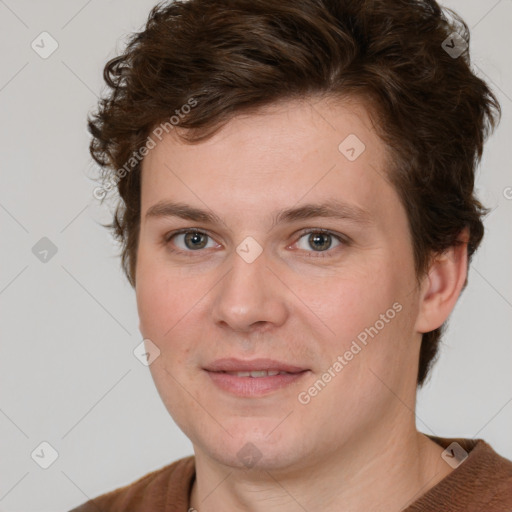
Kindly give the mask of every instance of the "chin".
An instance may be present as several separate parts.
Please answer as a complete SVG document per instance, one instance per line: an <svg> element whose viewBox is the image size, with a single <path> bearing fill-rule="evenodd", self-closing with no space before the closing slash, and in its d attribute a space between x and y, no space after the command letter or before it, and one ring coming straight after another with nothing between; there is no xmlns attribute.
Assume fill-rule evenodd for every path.
<svg viewBox="0 0 512 512"><path fill-rule="evenodd" d="M256 444L248 440L239 448L234 446L230 449L221 451L217 450L209 451L209 456L219 463L232 468L256 471L274 471L286 468L296 463L295 457L299 455L291 450L286 450L286 448L268 447L262 446L261 443Z"/></svg>
<svg viewBox="0 0 512 512"><path fill-rule="evenodd" d="M245 422L225 422L224 426L231 435L223 431L220 437L199 433L198 442L192 441L197 455L197 447L209 457L226 466L239 469L256 470L276 470L288 467L297 463L303 457L297 448L303 445L303 441L292 437L290 431L283 428L278 437L276 429L269 437L269 433L279 425L279 421L267 419L254 422L250 426Z"/></svg>

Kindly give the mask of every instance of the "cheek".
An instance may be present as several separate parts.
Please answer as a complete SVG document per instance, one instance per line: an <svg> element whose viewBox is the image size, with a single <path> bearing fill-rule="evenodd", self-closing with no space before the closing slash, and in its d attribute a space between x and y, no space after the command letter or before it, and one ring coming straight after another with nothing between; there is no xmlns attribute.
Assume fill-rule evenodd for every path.
<svg viewBox="0 0 512 512"><path fill-rule="evenodd" d="M183 397L180 392L180 387L174 379L183 380L181 373L187 367L186 362L191 345L182 342L184 338L190 339L191 334L184 329L186 323L180 320L186 315L188 299L180 290L186 283L178 278L168 275L169 271L152 259L142 257L138 260L136 288L136 297L139 320L139 328L143 338L152 340L160 350L160 355L149 367L154 382L162 400L173 417L180 417L180 410L186 408Z"/></svg>
<svg viewBox="0 0 512 512"><path fill-rule="evenodd" d="M340 355L344 357L342 373L344 377L337 380L332 389L339 388L340 394L343 390L357 388L359 397L367 396L369 400L377 383L368 369L373 369L377 374L392 380L389 372L403 367L414 354L415 347L409 341L413 333L414 308L415 304L409 277L413 278L414 273L403 266L398 270L391 258L373 261L363 268L352 267L352 272L325 282L320 291L314 286L308 286L314 304L311 308L329 329L324 329L323 343L317 348L326 355L326 363L333 364Z"/></svg>
<svg viewBox="0 0 512 512"><path fill-rule="evenodd" d="M200 302L205 293L205 279L193 279L182 275L175 269L169 268L167 264L161 264L157 258L148 258L143 255L138 261L136 295L140 331L143 337L151 340L160 348L161 354L167 365L181 364L196 347L197 341L204 322L198 320L198 316L204 314Z"/></svg>
<svg viewBox="0 0 512 512"><path fill-rule="evenodd" d="M350 272L343 272L343 275L334 276L330 279L326 280L319 286L313 282L308 285L309 290L307 294L310 299L311 308L335 334L340 343L354 336L379 319L379 315L386 312L397 299L399 293L399 287L393 277L385 268L376 261L364 268L352 267Z"/></svg>
<svg viewBox="0 0 512 512"><path fill-rule="evenodd" d="M170 297L166 291L167 287L162 285L161 279L155 279L156 275L149 272L141 272L138 276L136 291L136 297L141 333L145 338L155 339L161 337L170 326L165 327L172 319L173 304L169 302Z"/></svg>
<svg viewBox="0 0 512 512"><path fill-rule="evenodd" d="M146 338L158 340L162 338L169 329L176 323L183 301L182 293L177 293L181 286L180 281L175 279L172 280L168 269L155 257L151 257L148 250L140 247L137 260L136 287L136 298L141 334Z"/></svg>

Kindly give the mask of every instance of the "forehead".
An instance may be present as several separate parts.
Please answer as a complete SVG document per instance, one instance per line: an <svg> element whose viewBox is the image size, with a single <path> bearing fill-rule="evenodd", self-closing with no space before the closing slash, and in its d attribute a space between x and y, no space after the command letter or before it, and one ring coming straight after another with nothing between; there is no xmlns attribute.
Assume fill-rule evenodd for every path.
<svg viewBox="0 0 512 512"><path fill-rule="evenodd" d="M166 199L186 199L187 203L221 212L231 207L233 212L251 212L262 216L262 211L277 210L303 202L311 203L323 199L331 199L374 211L396 202L397 196L387 179L386 171L387 149L377 134L366 106L362 102L327 99L315 99L284 102L266 107L255 113L238 115L232 119L211 138L198 144L187 144L178 137L176 131L167 133L145 157L142 167L142 216L153 204Z"/></svg>

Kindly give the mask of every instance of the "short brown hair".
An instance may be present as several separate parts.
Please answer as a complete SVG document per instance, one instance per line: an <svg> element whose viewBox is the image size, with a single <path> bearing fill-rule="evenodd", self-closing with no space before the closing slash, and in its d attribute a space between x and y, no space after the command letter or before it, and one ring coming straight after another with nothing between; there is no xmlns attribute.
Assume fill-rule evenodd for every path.
<svg viewBox="0 0 512 512"><path fill-rule="evenodd" d="M500 105L486 83L472 72L468 50L456 57L445 48L469 42L469 28L457 14L430 0L179 0L154 6L144 29L132 35L123 54L108 61L103 72L109 91L87 123L93 137L90 148L92 156L102 168L102 182L111 189L114 182L120 197L110 228L122 247L122 266L129 281L134 286L140 219L140 158L134 158L149 139L152 130L161 123L171 130L171 116L177 118L183 139L191 144L209 138L234 116L283 100L316 96L364 98L389 155L388 175L403 203L409 219L417 277L428 271L432 256L456 244L463 228L469 228L468 258L472 256L482 238L485 209L474 195L475 170L481 159L484 141L501 116ZM417 385L421 385L434 361L443 327L423 335ZM194 102L194 108L183 109Z"/></svg>

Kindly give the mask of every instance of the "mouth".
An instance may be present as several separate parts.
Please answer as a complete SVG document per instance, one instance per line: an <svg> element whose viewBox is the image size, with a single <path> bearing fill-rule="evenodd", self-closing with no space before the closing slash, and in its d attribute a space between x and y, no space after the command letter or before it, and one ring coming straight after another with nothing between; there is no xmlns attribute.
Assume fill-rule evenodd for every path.
<svg viewBox="0 0 512 512"><path fill-rule="evenodd" d="M205 367L204 370L212 372L237 373L247 372L256 374L253 377L261 377L266 376L260 372L272 372L275 376L279 373L288 373L293 374L308 370L306 368L271 359L263 358L248 360L244 360L233 358L224 358L216 360Z"/></svg>
<svg viewBox="0 0 512 512"><path fill-rule="evenodd" d="M239 371L229 372L225 371L217 372L215 373L224 373L229 375L233 375L237 377L244 377L259 378L273 376L277 375L294 374L289 372L276 370L256 370L254 371Z"/></svg>
<svg viewBox="0 0 512 512"><path fill-rule="evenodd" d="M204 368L211 380L219 389L230 394L242 397L257 397L271 394L291 385L304 377L311 370L270 359L257 359L249 361L234 359L222 359L216 361Z"/></svg>

